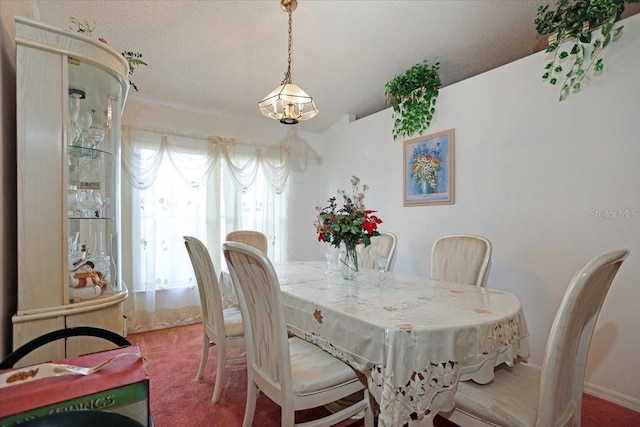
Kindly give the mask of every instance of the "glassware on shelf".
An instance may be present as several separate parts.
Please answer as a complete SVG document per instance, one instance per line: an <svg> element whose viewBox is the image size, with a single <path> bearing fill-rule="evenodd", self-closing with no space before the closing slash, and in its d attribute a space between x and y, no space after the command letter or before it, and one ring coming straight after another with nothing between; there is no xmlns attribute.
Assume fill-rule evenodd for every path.
<svg viewBox="0 0 640 427"><path fill-rule="evenodd" d="M88 130L91 126L92 122L92 115L90 111L81 111L78 115L76 122L76 126L78 130L72 144L74 146L82 147L84 138L84 132Z"/></svg>
<svg viewBox="0 0 640 427"><path fill-rule="evenodd" d="M90 258L94 265L94 269L103 273L103 278L107 283L111 284L111 267L112 269L111 257L107 253L106 248L106 244L104 232L100 231L95 233L94 242L95 246L95 250L93 254Z"/></svg>
<svg viewBox="0 0 640 427"><path fill-rule="evenodd" d="M102 204L101 213L101 217L106 218L110 217L110 216L106 208L110 205L110 198L104 197L106 198L102 198Z"/></svg>
<svg viewBox="0 0 640 427"><path fill-rule="evenodd" d="M87 130L91 125L93 120L92 115L90 111L84 111L80 112L76 121L79 128L83 130Z"/></svg>
<svg viewBox="0 0 640 427"><path fill-rule="evenodd" d="M81 105L80 101L86 97L85 92L79 89L69 88L69 132L70 144L68 145L73 145L79 136L80 129L78 127L77 122L79 115Z"/></svg>
<svg viewBox="0 0 640 427"><path fill-rule="evenodd" d="M77 218L81 216L81 208L79 199L78 190L76 185L70 185L68 188L68 198L67 202L68 216L70 218Z"/></svg>
<svg viewBox="0 0 640 427"><path fill-rule="evenodd" d="M103 141L105 135L105 131L103 128L92 126L87 130L83 132L83 146L88 148L95 149L97 148L99 144Z"/></svg>
<svg viewBox="0 0 640 427"><path fill-rule="evenodd" d="M96 149L103 140L105 136L105 130L103 126L99 124L99 122L95 116L96 111L91 109L91 123L90 127L83 132L83 147L87 148Z"/></svg>
<svg viewBox="0 0 640 427"><path fill-rule="evenodd" d="M85 156L79 159L79 167L78 165L79 178L78 178L81 183L97 183L104 179L105 169L104 161L98 157ZM82 150L86 152L90 150ZM99 185L98 183L93 185Z"/></svg>
<svg viewBox="0 0 640 427"><path fill-rule="evenodd" d="M80 110L80 100L85 98L85 92L81 90L71 88L73 89L69 89L69 115L70 123L75 124L79 114Z"/></svg>
<svg viewBox="0 0 640 427"><path fill-rule="evenodd" d="M93 195L94 209L94 213L96 218L101 218L103 217L102 212L103 206L104 206L102 198L99 192L95 191L94 191Z"/></svg>
<svg viewBox="0 0 640 427"><path fill-rule="evenodd" d="M89 213L92 205L89 199L89 195L87 190L78 190L78 197L80 209L80 215L77 217L85 218L90 217Z"/></svg>
<svg viewBox="0 0 640 427"><path fill-rule="evenodd" d="M98 191L91 189L82 189L78 191L80 208L80 217L85 218L102 218L102 210L104 205L100 194Z"/></svg>
<svg viewBox="0 0 640 427"><path fill-rule="evenodd" d="M84 258L85 252L79 252L78 249L79 232L77 232L73 235L68 236L68 250L69 262L70 264L79 258Z"/></svg>

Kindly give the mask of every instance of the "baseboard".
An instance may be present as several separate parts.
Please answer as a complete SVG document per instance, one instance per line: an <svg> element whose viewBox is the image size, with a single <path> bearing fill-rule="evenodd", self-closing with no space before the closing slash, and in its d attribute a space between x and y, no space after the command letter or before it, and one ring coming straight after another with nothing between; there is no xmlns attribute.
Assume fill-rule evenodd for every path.
<svg viewBox="0 0 640 427"><path fill-rule="evenodd" d="M640 400L612 391L596 385L585 383L583 389L585 393L607 401L627 408L640 413Z"/></svg>

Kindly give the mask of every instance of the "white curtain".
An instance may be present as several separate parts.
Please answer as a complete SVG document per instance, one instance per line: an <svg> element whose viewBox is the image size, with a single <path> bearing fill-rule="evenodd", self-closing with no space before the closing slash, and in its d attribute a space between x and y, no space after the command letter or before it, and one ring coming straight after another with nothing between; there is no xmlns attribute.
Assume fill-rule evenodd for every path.
<svg viewBox="0 0 640 427"><path fill-rule="evenodd" d="M124 262L123 276L130 290L130 296L125 305L128 332L135 332L194 322L200 319L199 297L194 274L183 241L185 235L195 236L207 245L217 270L223 268L220 246L227 232L242 229L262 231L269 239L269 257L276 262L282 260L286 250L288 198L289 154L286 148L240 144L230 138L188 136L165 130L149 130L124 127L123 131L122 155L123 193L129 196L123 198L124 223L123 244L125 258L130 254L130 263Z"/></svg>

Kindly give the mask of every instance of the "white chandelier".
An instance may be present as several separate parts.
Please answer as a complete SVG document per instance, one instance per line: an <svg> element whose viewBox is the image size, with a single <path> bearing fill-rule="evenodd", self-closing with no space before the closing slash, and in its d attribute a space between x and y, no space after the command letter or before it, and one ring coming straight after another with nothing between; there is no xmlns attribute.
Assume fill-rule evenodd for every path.
<svg viewBox="0 0 640 427"><path fill-rule="evenodd" d="M289 27L288 36L288 66L283 80L279 86L258 103L258 106L263 115L289 125L296 124L300 121L309 119L317 115L319 111L312 97L291 81L291 56L292 34L292 11L296 9L297 5L297 0L281 0L281 8L288 13L288 23Z"/></svg>

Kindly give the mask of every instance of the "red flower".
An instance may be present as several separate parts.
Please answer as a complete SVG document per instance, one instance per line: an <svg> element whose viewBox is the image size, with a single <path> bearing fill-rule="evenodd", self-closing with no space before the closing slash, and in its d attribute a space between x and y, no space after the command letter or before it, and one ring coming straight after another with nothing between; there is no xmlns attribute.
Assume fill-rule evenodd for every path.
<svg viewBox="0 0 640 427"><path fill-rule="evenodd" d="M370 235L377 230L377 225L383 222L380 218L376 216L370 214L376 212L372 210L365 211L364 220L362 226L366 233Z"/></svg>

